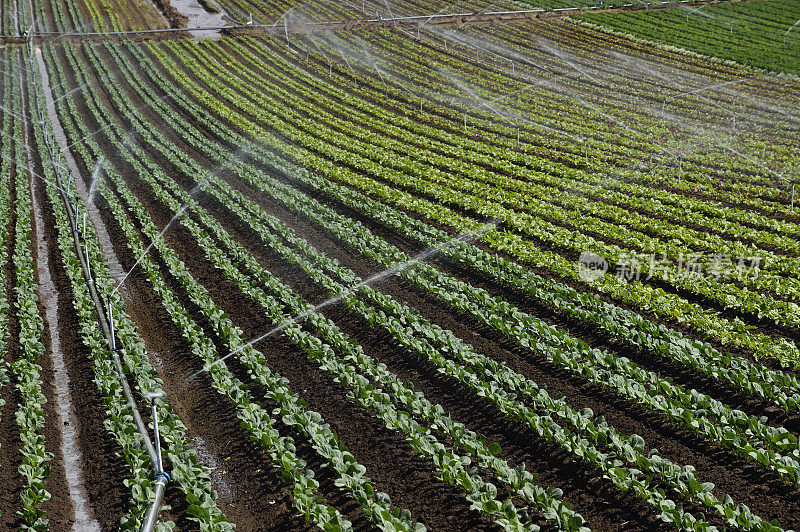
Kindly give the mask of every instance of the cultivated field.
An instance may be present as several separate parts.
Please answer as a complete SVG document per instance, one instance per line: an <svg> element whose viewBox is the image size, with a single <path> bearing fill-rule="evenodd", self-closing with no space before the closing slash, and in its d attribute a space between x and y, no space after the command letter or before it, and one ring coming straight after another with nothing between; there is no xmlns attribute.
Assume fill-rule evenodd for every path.
<svg viewBox="0 0 800 532"><path fill-rule="evenodd" d="M768 19L782 0L687 6L621 7L573 20L543 4L544 13L488 14L531 9L529 4L392 4L282 3L224 0L209 5L230 28L193 33L197 18L179 16L182 4L88 0L14 3L24 18L9 17L3 0L0 93L0 254L5 284L0 299L0 529L146 530L151 506L159 530L750 530L787 530L800 528L800 350L800 225L794 189L800 172L800 85L788 58L757 70L745 66L760 40L734 33L725 50L739 50L736 64L712 58L714 48L678 49L650 20L684 20L724 40L706 11L736 8L741 21ZM393 20L436 11L470 16ZM650 32L638 35L666 46L621 36L636 27ZM177 31L125 34L109 32L169 29Z"/></svg>

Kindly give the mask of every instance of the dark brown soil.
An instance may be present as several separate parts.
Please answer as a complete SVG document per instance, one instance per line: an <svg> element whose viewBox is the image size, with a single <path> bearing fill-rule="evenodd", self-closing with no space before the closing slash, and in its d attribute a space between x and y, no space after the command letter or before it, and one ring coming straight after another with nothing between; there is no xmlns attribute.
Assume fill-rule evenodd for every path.
<svg viewBox="0 0 800 532"><path fill-rule="evenodd" d="M21 517L15 513L21 509L20 491L23 485L22 477L17 471L21 462L19 430L15 420L16 409L19 404L19 393L16 389L14 375L9 375L11 381L0 389L0 396L7 403L0 408L0 505L2 505L2 514L0 518L0 525L7 530L19 529L22 524ZM7 356L6 361L10 360Z"/></svg>
<svg viewBox="0 0 800 532"><path fill-rule="evenodd" d="M74 514L73 504L69 496L65 469L61 452L62 446L62 437L59 417L56 413L55 386L53 373L54 369L51 354L51 340L40 293L39 300L39 310L44 320L43 344L46 352L37 360L41 367L40 378L42 382L42 392L47 400L44 406L45 420L44 434L47 449L53 453L53 458L49 463L51 470L47 482L47 489L52 497L42 505L53 530L68 529L73 520ZM32 234L31 250L35 263L41 250L36 245L40 238L47 241L47 235L39 235L31 212ZM43 206L44 192L37 186L37 196L32 200ZM38 161L30 161L41 176L42 172ZM36 284L40 287L39 278L41 272L36 271ZM33 131L28 131L28 138L33 139ZM57 246L57 242L51 241L48 245ZM37 154L38 150L33 149L32 153Z"/></svg>

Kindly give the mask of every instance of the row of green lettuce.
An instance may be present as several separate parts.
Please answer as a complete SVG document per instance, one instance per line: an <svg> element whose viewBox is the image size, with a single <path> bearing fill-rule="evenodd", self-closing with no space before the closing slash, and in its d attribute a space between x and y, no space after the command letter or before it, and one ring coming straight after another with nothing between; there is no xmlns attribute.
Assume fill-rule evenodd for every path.
<svg viewBox="0 0 800 532"><path fill-rule="evenodd" d="M7 138L6 133L11 131L13 120L13 114L2 112L3 121L1 130L4 134L0 140L0 192L2 200L0 204L0 257L0 265L5 267L9 258L7 240L10 234L11 206L9 189L13 164L12 153L12 142ZM8 341L10 337L9 324L9 312L10 308L5 285L6 280L3 276L2 290L0 288L0 409L8 403L3 398L8 392L8 388L4 389L10 382L7 359L8 349ZM3 56L4 63L3 80L11 80L13 62L7 60L11 57L7 49ZM8 109L11 104L11 88L9 83L3 83L3 106ZM0 509L1 516L4 510Z"/></svg>
<svg viewBox="0 0 800 532"><path fill-rule="evenodd" d="M48 530L49 522L42 504L51 498L46 486L53 454L46 450L44 405L46 401L42 388L40 359L44 352L43 336L44 324L39 312L33 247L31 190L29 186L28 155L26 148L26 121L22 115L24 109L21 90L25 87L18 67L20 59L20 47L8 47L4 54L4 94L3 165L0 183L3 199L2 217L3 229L3 265L8 261L6 240L13 234L11 265L6 266L6 271L13 272L13 285L9 291L15 296L9 301L3 296L2 308L3 320L2 346L3 359L0 363L0 386L13 381L18 402L14 415L18 431L21 462L17 470L21 479L20 508L17 512L26 526L33 530ZM8 326L10 317L16 321L17 336L13 344L16 349L8 350L10 340ZM2 290L5 296L7 288L3 282Z"/></svg>

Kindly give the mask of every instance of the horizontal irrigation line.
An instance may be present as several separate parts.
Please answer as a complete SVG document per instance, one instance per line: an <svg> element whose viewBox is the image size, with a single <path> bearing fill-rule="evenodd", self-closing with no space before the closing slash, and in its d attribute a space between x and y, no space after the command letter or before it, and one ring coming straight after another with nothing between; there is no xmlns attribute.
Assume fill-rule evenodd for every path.
<svg viewBox="0 0 800 532"><path fill-rule="evenodd" d="M99 32L42 32L34 34L34 38L119 36L130 35L165 34L173 33L215 31L234 29L259 29L271 32L288 32L305 31L309 28L324 29L342 29L353 25L376 26L383 26L400 23L413 23L423 21L434 24L442 24L468 22L490 22L507 21L530 18L538 18L545 13L549 17L555 17L567 14L577 14L677 8L682 5L707 5L751 1L755 0L714 0L699 2L690 0L670 1L665 0L658 4L636 4L630 3L615 7L599 9L595 6L581 7L555 8L551 10L540 9L424 15L402 16L398 17L311 22L299 24L295 23L286 28L278 25L278 21L272 24L247 24L239 22L230 25L201 27ZM462 20L469 17L469 21ZM303 30L296 30L301 26Z"/></svg>
<svg viewBox="0 0 800 532"><path fill-rule="evenodd" d="M134 35L141 34L179 33L184 32L207 31L217 31L227 29L232 29L240 26L234 25L227 25L225 26L195 27L196 28L173 28L163 29L141 30L101 32L46 32L33 34L35 38L62 37L83 37L106 36Z"/></svg>

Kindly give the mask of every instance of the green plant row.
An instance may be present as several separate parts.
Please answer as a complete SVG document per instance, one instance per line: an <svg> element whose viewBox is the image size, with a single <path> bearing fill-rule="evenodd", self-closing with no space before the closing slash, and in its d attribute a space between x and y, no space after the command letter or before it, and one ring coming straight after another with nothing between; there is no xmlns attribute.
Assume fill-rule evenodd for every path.
<svg viewBox="0 0 800 532"><path fill-rule="evenodd" d="M36 31L41 32L79 32L77 33L147 29L134 22L130 7L125 0L60 0L49 2L42 0L25 0L24 4L20 0L20 6L27 12L29 2L33 4L33 8L36 18ZM156 9L153 5L142 4L139 8L146 11ZM30 22L26 22L25 29L29 26Z"/></svg>
<svg viewBox="0 0 800 532"><path fill-rule="evenodd" d="M546 186L601 198L608 203L623 205L626 209L633 205L647 214L655 214L660 220L666 212L671 215L664 220L682 223L689 217L693 224L703 226L738 239L752 240L771 246L777 246L787 250L793 249L798 243L791 236L796 228L794 224L790 224L757 216L759 225L763 223L766 230L754 230L739 223L737 218L723 220L707 216L703 212L713 212L716 208L713 204L622 181L590 184L586 174L578 170L551 166L546 172L557 172L557 177L545 173L531 172L525 174L527 178L532 178ZM468 143L477 150L495 150L491 157L480 158L481 164L488 164L506 174L511 161L516 165L531 160L529 156L510 150L498 150L489 143L462 139L450 133L442 133L443 124L440 120L435 129L418 123L424 117L411 115L408 119L400 115L408 113L408 109L398 108L397 116L390 116L381 106L370 105L320 81L311 78L307 82L315 88L309 94L329 93L340 100L381 118L376 125L391 119L415 132L414 141L416 145L432 134L436 139L445 138L454 145L438 152L450 156L457 154L459 158L468 157L469 151L460 148L460 144ZM266 47L249 43L250 47L255 49L255 55L245 51L234 41L226 43L226 48L233 48L248 61L257 56L264 57ZM728 243L733 245L731 256L749 256L760 254L756 248L735 243ZM375 97L376 83L366 91L363 84L371 82L362 76L359 80L359 87L355 91L367 98ZM297 84L301 78L281 60L270 63L285 72L291 72L291 79ZM664 234L680 236L686 234L700 242L682 227ZM794 268L796 261L783 260L781 268ZM687 212L687 204L696 205L706 211ZM586 200L570 195L567 203L576 201L586 204ZM729 210L740 217L745 212L725 209L726 216ZM406 98L405 94L392 94L393 99ZM751 223L753 213L747 213L746 222ZM663 231L667 226L659 221L658 228ZM758 282L763 285L765 280L762 276ZM716 242L715 237L711 235L710 240ZM267 48L266 55L272 54ZM601 215L605 206L599 210ZM509 154L517 156L512 159ZM459 139L454 143L451 139Z"/></svg>
<svg viewBox="0 0 800 532"><path fill-rule="evenodd" d="M328 175L332 175L332 173L336 170L331 168L325 167L323 167ZM467 227L462 227L459 229L464 230L468 230L474 228L474 225ZM570 269L574 271L574 267Z"/></svg>
<svg viewBox="0 0 800 532"><path fill-rule="evenodd" d="M782 428L774 429L755 418L746 416L703 394L686 390L611 353L593 350L584 343L520 311L480 290L442 274L423 263L398 271L400 275L462 311L467 312L526 347L545 354L548 359L613 389L701 433L729 448L738 448L746 457L758 452L758 461L784 475L794 478L798 464L791 456L770 455L768 448L756 451L740 437L753 438L757 447L763 446L789 453L797 453L797 437ZM353 248L390 269L408 264L413 260L373 235L358 223L331 213L330 209L290 191L282 200L286 205L303 210L303 214L336 234ZM274 196L275 191L268 188L268 181L250 178L251 182L264 192ZM625 386L616 381L621 374L629 380ZM641 386L649 388L647 395L634 391ZM713 428L706 418L717 420L718 427ZM572 363L564 359L570 356L574 357Z"/></svg>
<svg viewBox="0 0 800 532"><path fill-rule="evenodd" d="M683 398L683 402L688 406L692 404L692 408L681 415L686 423L693 427L698 422L692 412L710 408L722 419L731 419L731 410L725 407L720 408L719 404L702 395L693 399L685 392L678 391L678 396ZM784 429L775 430L768 428L764 431L759 428L755 431L761 433L767 445L794 452L796 445L791 439L797 439ZM783 474L794 475L795 467L791 465L793 461L790 457L781 457L777 454L775 463L770 459L766 459L766 463L772 463L775 468ZM742 417L740 421L744 422L744 427L753 427L764 424L752 418L748 422L746 417ZM749 455L751 451L749 445L743 442L729 444L735 448L744 443L744 447L739 447L743 453ZM642 383L652 382L655 377L645 378L640 373L639 378ZM727 441L727 437L718 434L717 438L723 441ZM763 464L765 456L760 453L759 459ZM704 431L708 433L707 427ZM656 378L656 382L661 379ZM768 455L771 451L766 451ZM733 418L737 417L734 413Z"/></svg>
<svg viewBox="0 0 800 532"><path fill-rule="evenodd" d="M40 358L44 353L43 337L44 323L39 313L35 266L32 250L32 209L29 168L26 153L27 143L22 133L26 122L17 118L13 132L15 141L14 158L14 204L15 216L13 256L12 260L15 282L13 290L16 296L14 306L19 329L17 341L19 351L15 360L8 365L13 377L21 400L15 413L21 444L22 463L17 470L24 480L20 495L22 503L20 514L30 530L44 531L49 529L49 522L41 505L52 497L45 487L51 469L48 463L54 456L47 450L44 432L45 422L44 405L47 401L42 391ZM21 90L24 86L20 72L13 72L6 81L13 86L11 93L13 112L20 116L24 110ZM19 65L19 49L8 59Z"/></svg>
<svg viewBox="0 0 800 532"><path fill-rule="evenodd" d="M100 19L99 15L93 6L86 6L89 13L89 21L81 11L76 0L61 0L53 2L46 2L42 0L33 0L37 22L38 29L41 31L57 31L61 32L74 31L80 32L89 29L90 25L95 26ZM51 27L44 21L49 21L52 19L56 27ZM87 4L92 4L90 0Z"/></svg>
<svg viewBox="0 0 800 532"><path fill-rule="evenodd" d="M308 253L308 258L294 256L287 259L299 265L316 280L328 288L332 294L349 293L343 299L348 306L363 315L369 322L382 327L404 345L424 356L426 352L451 353L457 349L467 354L460 360L470 360L479 355L448 331L443 330L421 318L414 310L399 304L381 293L362 285L363 281L303 243L301 239L287 228L282 226L281 238L288 240ZM501 388L508 388L508 378L520 380L521 376L500 365L494 365L490 371L479 367L476 373L480 376L482 369L494 379ZM744 513L728 500L724 504L712 498L707 500L704 495L697 498L710 508L717 507L725 518ZM666 474L662 480L675 487L679 494L697 495L685 486L702 486L700 482L677 482ZM306 206L298 202L297 212L313 217L313 213ZM342 277L341 281L335 281L322 272L320 266ZM262 229L258 229L257 222L252 214L247 222L259 231L263 238L267 239ZM511 389L508 397L512 400L519 390ZM365 295L372 307L359 301ZM350 231L344 230L340 235L351 235ZM486 390L477 390L478 395L484 395ZM411 328L401 331L406 324ZM357 237L350 240L350 244L356 241ZM641 462L637 462L637 467L642 467ZM296 196L290 200L299 201ZM534 383L527 382L536 389ZM654 469L645 469L652 473ZM348 224L341 224L340 229ZM631 441L638 441L634 436ZM281 252L287 254L286 249Z"/></svg>
<svg viewBox="0 0 800 532"><path fill-rule="evenodd" d="M501 39L500 46L528 55L520 43L538 44L542 38L569 43L566 52L570 60L580 63L581 68L591 70L603 86L602 108L633 127L625 129L625 134L617 137L628 137L632 129L645 134L641 139L643 148L655 149L659 144L682 152L685 164L683 175L695 189L714 197L726 198L771 215L773 206L779 212L788 214L789 190L778 183L759 161L783 173L796 166L797 147L789 140L797 125L780 115L764 113L764 107L777 103L789 110L797 92L790 83L740 69L723 68L707 61L702 77L692 75L699 69L687 67L686 54L669 54L631 42L640 49L614 45L619 51L608 53L607 48L617 43L613 40L590 43L607 34L579 27L566 21L559 25L549 23L533 28L510 27L486 39ZM596 102L596 83L584 77L579 85L566 89ZM679 64L661 65L661 56L684 59ZM730 146L751 156L743 157L730 150ZM733 127L731 114L737 114L739 126ZM701 89L696 93L682 94L691 88ZM642 64L649 75L642 80ZM573 100L592 111L592 106ZM603 114L591 112L598 119L603 119ZM628 95L637 86L634 97ZM619 61L625 64L620 72Z"/></svg>
<svg viewBox="0 0 800 532"><path fill-rule="evenodd" d="M15 15L14 0L2 0L0 7L0 36L7 37L14 37L16 33L16 28L13 16Z"/></svg>
<svg viewBox="0 0 800 532"><path fill-rule="evenodd" d="M3 113L2 132L0 136L0 199L0 257L0 266L4 269L9 259L7 242L10 234L11 210L10 193L11 173L15 163L12 157L12 148L13 142L10 137L12 130L13 118L11 113ZM9 317L10 307L7 296L6 285L9 281L3 275L0 292L0 393L10 382L7 359L8 347L8 341L10 337L9 324ZM13 80L12 73L11 48L7 47L4 52L2 57L4 61L3 68L2 99L4 108L10 108L12 99L11 90L11 83L6 80ZM0 408L7 403L0 394ZM0 517L4 510L0 509Z"/></svg>

